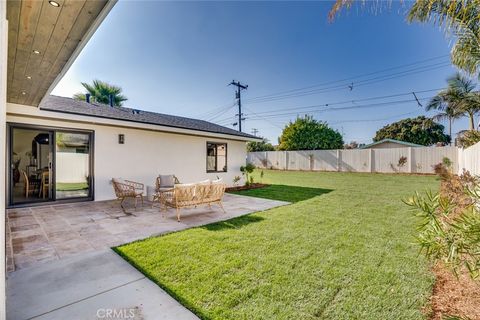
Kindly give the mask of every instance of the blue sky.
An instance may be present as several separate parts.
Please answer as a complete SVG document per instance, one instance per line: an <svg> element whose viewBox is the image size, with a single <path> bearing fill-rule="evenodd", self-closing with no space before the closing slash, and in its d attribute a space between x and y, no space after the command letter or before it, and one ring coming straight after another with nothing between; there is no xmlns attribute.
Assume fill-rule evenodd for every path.
<svg viewBox="0 0 480 320"><path fill-rule="evenodd" d="M405 20L406 8L394 3L393 7L376 14L363 10L354 9L342 15L332 23L327 22L327 14L331 6L330 2L189 2L124 1L120 0L113 9L52 94L67 96L83 91L80 83L98 79L121 86L129 99L124 105L134 108L191 117L205 118L229 126L235 121L234 88L226 85L234 79L249 85L248 90L242 92L245 118L242 131L249 132L255 127L264 136L276 143L282 127L297 116L314 109L314 118L326 121L344 135L344 141L370 142L376 130L388 123L410 116L425 114L415 101L394 104L390 101L413 100L413 94L386 99L355 101L361 99L435 89L444 87L446 78L456 70L448 64L449 42L440 29L428 24L408 24ZM317 89L316 93L274 100L260 101L256 97L317 85L324 84L308 90ZM355 107L347 109L317 112L328 107L302 108L306 106L331 104L336 102L345 102L338 107ZM404 67L340 82L335 81L399 66ZM454 132L467 127L467 120L460 120L454 126ZM433 92L416 93L419 98L429 98ZM353 81L353 90L347 87ZM380 105L370 105L383 102L390 102Z"/></svg>

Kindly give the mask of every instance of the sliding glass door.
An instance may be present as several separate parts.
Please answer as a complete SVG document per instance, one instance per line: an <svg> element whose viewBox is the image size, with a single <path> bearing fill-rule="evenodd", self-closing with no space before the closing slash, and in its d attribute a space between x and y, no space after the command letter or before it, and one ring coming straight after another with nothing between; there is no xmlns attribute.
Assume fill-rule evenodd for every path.
<svg viewBox="0 0 480 320"><path fill-rule="evenodd" d="M51 128L45 128L30 126L9 124L10 135L9 144L9 163L10 167L9 176L10 180L9 187L9 205L15 205L69 199L93 199L92 180L92 155L93 133Z"/></svg>
<svg viewBox="0 0 480 320"><path fill-rule="evenodd" d="M60 131L56 131L55 136L55 183L56 199L61 199L85 197L90 197L90 133L77 133Z"/></svg>
<svg viewBox="0 0 480 320"><path fill-rule="evenodd" d="M12 204L16 204L38 202L51 201L53 197L51 180L52 182L53 131L30 128L11 128L10 151L10 196Z"/></svg>

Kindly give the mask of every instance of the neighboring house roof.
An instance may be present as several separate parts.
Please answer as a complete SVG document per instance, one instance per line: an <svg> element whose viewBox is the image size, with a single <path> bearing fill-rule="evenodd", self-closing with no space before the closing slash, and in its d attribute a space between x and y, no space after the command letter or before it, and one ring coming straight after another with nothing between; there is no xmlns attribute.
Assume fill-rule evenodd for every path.
<svg viewBox="0 0 480 320"><path fill-rule="evenodd" d="M59 112L78 115L119 120L154 125L194 130L249 138L256 140L260 139L258 137L202 120L164 114L123 107L112 106L96 103L89 103L70 98L50 95L46 97L39 106L41 110Z"/></svg>
<svg viewBox="0 0 480 320"><path fill-rule="evenodd" d="M404 145L407 147L425 147L422 145L416 144L398 140L392 139L387 138L364 146L362 147L361 148L361 149L365 149L370 148L377 145L387 142L391 143L395 143L399 144Z"/></svg>

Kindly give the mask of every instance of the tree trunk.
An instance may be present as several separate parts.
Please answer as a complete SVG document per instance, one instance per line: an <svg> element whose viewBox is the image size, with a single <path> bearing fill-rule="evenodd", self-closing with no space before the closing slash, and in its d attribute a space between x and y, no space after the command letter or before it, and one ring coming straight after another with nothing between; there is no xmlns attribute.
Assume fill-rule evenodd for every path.
<svg viewBox="0 0 480 320"><path fill-rule="evenodd" d="M449 134L451 139L450 144L451 146L452 144L453 139L452 134L452 119L453 118L449 117Z"/></svg>
<svg viewBox="0 0 480 320"><path fill-rule="evenodd" d="M467 113L469 114L470 122L469 120L470 124L470 130L473 130L471 131L475 130L474 118L474 114L472 113Z"/></svg>

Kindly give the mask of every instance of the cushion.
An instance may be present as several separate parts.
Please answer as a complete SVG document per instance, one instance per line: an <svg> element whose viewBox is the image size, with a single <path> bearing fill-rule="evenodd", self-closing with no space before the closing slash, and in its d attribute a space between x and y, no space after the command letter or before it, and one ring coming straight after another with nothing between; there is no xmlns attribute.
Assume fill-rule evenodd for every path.
<svg viewBox="0 0 480 320"><path fill-rule="evenodd" d="M159 175L160 181L160 188L169 188L174 187L175 183L174 175Z"/></svg>
<svg viewBox="0 0 480 320"><path fill-rule="evenodd" d="M211 181L209 179L205 179L207 180L200 181L196 184L211 184Z"/></svg>
<svg viewBox="0 0 480 320"><path fill-rule="evenodd" d="M218 179L214 180L213 179L212 184L223 184L223 179L221 178Z"/></svg>

